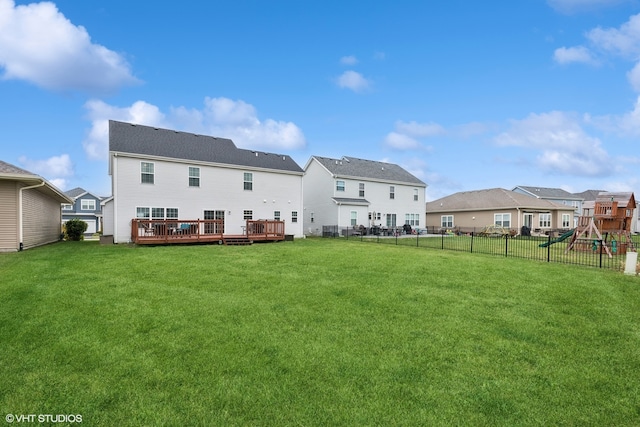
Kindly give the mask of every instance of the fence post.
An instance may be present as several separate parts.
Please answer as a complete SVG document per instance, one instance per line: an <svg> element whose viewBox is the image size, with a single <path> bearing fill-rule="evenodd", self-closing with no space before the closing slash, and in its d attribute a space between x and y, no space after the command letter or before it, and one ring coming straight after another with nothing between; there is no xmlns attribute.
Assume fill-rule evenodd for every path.
<svg viewBox="0 0 640 427"><path fill-rule="evenodd" d="M547 246L547 262L550 262L550 258L551 242L551 236L549 233L548 237Z"/></svg>
<svg viewBox="0 0 640 427"><path fill-rule="evenodd" d="M443 251L444 247L444 235L445 235L443 231L441 231L441 248Z"/></svg>
<svg viewBox="0 0 640 427"><path fill-rule="evenodd" d="M505 234L505 257L508 257L508 239L509 235L507 234Z"/></svg>
<svg viewBox="0 0 640 427"><path fill-rule="evenodd" d="M419 245L419 234L416 229L416 247L420 246Z"/></svg>
<svg viewBox="0 0 640 427"><path fill-rule="evenodd" d="M471 234L471 242L470 253L473 253L473 246L475 230L475 226Z"/></svg>
<svg viewBox="0 0 640 427"><path fill-rule="evenodd" d="M602 268L603 243L603 240L599 240L599 248L600 246L599 253L599 268Z"/></svg>

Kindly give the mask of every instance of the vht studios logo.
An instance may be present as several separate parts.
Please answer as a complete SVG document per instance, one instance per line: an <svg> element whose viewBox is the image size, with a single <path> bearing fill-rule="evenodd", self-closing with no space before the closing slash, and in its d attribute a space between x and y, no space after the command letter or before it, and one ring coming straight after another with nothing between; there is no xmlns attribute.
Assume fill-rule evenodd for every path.
<svg viewBox="0 0 640 427"><path fill-rule="evenodd" d="M44 423L82 423L82 415L78 414L12 414L8 414L4 417L7 423L29 423L33 422Z"/></svg>

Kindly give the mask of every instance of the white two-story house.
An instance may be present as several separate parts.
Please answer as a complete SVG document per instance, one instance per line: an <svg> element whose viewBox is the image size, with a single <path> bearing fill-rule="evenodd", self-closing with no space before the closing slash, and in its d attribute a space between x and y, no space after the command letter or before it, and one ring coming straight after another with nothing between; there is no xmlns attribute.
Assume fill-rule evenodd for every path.
<svg viewBox="0 0 640 427"><path fill-rule="evenodd" d="M303 183L304 193L304 234L309 235L321 235L323 226L336 225L341 228L363 226L367 228L377 226L384 228L394 228L408 224L414 227L425 227L425 196L426 184L398 165L389 163L348 157L337 159L316 156L312 156L306 164Z"/></svg>
<svg viewBox="0 0 640 427"><path fill-rule="evenodd" d="M302 220L302 184L303 170L290 156L236 148L232 140L114 121L109 121L109 172L112 182L112 198L104 202L104 235L113 235L114 243L131 242L131 219L223 220L224 234L242 234L247 220L272 219L284 221L286 234L303 237Z"/></svg>

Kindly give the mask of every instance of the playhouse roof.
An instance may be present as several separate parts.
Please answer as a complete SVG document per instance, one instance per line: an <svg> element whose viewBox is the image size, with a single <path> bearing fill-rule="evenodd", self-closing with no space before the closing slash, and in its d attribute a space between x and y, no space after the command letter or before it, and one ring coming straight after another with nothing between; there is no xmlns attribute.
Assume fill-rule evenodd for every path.
<svg viewBox="0 0 640 427"><path fill-rule="evenodd" d="M596 203L601 202L617 201L620 208L629 208L634 209L636 208L636 204L633 192L602 192L598 194L596 199Z"/></svg>

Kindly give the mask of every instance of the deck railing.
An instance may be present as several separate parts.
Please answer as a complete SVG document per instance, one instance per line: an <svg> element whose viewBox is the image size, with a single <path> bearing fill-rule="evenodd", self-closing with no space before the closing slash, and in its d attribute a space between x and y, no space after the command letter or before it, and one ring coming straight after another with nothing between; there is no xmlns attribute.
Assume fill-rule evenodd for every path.
<svg viewBox="0 0 640 427"><path fill-rule="evenodd" d="M138 244L190 243L223 241L225 237L245 237L250 240L255 241L284 240L284 222L273 220L247 220L242 234L230 235L224 233L224 220L220 219L210 220L194 220L164 219L160 220L135 218L131 223L131 241Z"/></svg>

